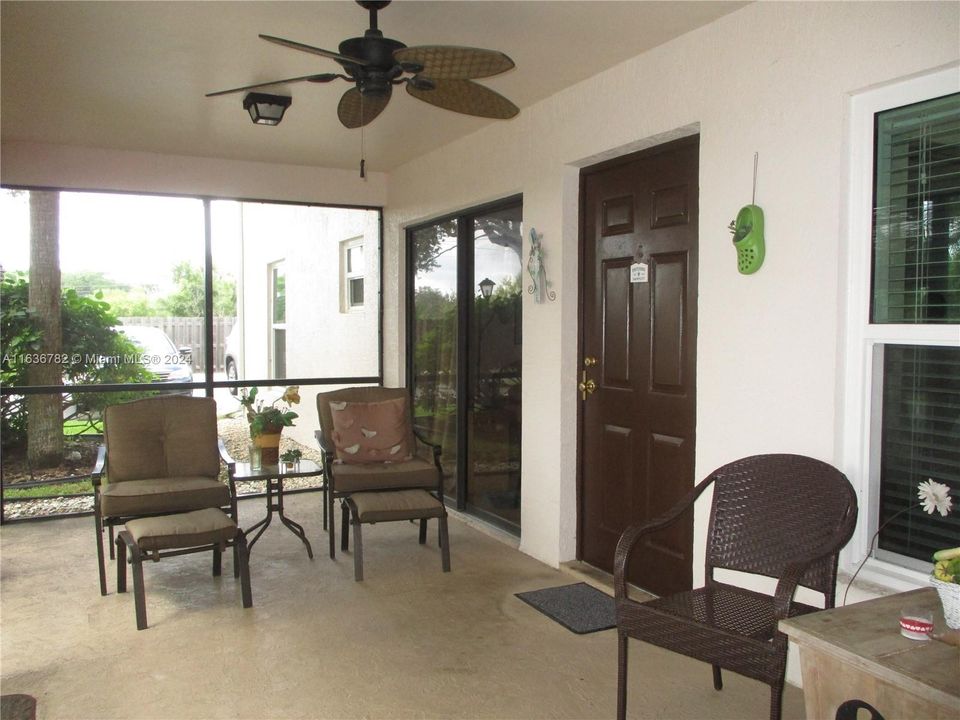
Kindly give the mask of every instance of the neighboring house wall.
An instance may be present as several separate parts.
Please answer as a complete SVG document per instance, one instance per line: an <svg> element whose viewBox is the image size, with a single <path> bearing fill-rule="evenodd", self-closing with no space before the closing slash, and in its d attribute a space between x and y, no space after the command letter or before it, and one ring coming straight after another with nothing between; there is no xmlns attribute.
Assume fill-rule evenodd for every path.
<svg viewBox="0 0 960 720"><path fill-rule="evenodd" d="M243 322L242 378L272 378L269 354L272 327L270 313L270 268L283 260L286 283L286 378L376 376L378 372L378 300L376 289L379 282L379 220L377 212L301 206L244 203L235 205L242 218L242 289L238 292L239 312ZM340 242L358 237L363 238L365 253L365 306L342 313L340 301ZM327 388L303 388L301 405L296 409L302 418L284 434L310 447L316 446L313 431L319 428L314 399L316 391Z"/></svg>
<svg viewBox="0 0 960 720"><path fill-rule="evenodd" d="M515 120L496 123L391 172L385 224L385 371L388 384L404 377L403 230L406 225L522 191L524 223L543 233L544 261L558 301L537 306L524 294L523 432L522 550L554 566L576 556L578 168L686 134L700 132L699 296L696 478L701 478L726 461L756 453L786 451L811 455L839 465L843 300L838 275L847 242L840 232L846 208L845 174L849 151L845 122L851 93L958 60L958 3L901 3L756 3L524 109ZM766 265L754 276L739 275L727 225L750 199L754 151L760 152L756 201L766 212ZM708 510L705 499L696 512L694 573L700 580Z"/></svg>

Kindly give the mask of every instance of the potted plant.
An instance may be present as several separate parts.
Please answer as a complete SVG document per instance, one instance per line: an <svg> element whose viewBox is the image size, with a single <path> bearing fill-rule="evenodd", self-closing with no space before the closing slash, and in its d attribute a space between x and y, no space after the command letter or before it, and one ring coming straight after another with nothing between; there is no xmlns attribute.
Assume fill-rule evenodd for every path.
<svg viewBox="0 0 960 720"><path fill-rule="evenodd" d="M261 461L266 464L278 464L280 438L283 428L293 426L298 414L290 409L292 405L300 403L299 386L288 386L281 397L268 404L258 397L258 388L241 389L240 404L244 407L249 425L252 444L261 449ZM284 404L278 407L278 403Z"/></svg>
<svg viewBox="0 0 960 720"><path fill-rule="evenodd" d="M960 546L955 548L940 550L934 554L933 559L935 564L931 582L938 592L943 608L946 624L953 629L960 629Z"/></svg>
<svg viewBox="0 0 960 720"><path fill-rule="evenodd" d="M299 463L302 456L302 451L298 449L289 449L280 455L279 459L283 464L285 470L295 470L299 469Z"/></svg>

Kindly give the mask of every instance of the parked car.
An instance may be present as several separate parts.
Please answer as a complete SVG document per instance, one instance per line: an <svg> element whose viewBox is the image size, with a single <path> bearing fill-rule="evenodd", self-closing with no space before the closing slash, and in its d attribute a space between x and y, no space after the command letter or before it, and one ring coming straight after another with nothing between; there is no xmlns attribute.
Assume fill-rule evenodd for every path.
<svg viewBox="0 0 960 720"><path fill-rule="evenodd" d="M181 383L193 382L190 352L188 347L178 348L166 333L160 328L144 326L120 326L115 329L126 336L141 349L140 361L154 377L154 382Z"/></svg>
<svg viewBox="0 0 960 720"><path fill-rule="evenodd" d="M237 322L232 328L230 332L225 339L224 371L227 380L234 381L238 380L238 366L240 334L240 326ZM230 394L236 396L238 393L237 387L229 388Z"/></svg>

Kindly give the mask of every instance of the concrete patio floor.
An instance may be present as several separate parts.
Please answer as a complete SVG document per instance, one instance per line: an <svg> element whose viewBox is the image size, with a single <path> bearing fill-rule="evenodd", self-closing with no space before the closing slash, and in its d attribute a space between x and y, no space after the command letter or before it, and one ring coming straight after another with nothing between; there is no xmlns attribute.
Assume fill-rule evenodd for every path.
<svg viewBox="0 0 960 720"><path fill-rule="evenodd" d="M613 630L577 636L514 597L514 593L580 581L568 571L550 569L488 533L457 519L451 519L452 573L442 574L434 524L426 546L418 546L416 527L405 522L364 527L365 582L354 583L351 553L329 561L320 520L320 493L287 496L287 514L304 524L316 555L310 562L300 541L275 521L251 552L254 607L244 611L228 554L222 578L212 579L207 553L145 563L149 630L136 631L132 593L116 595L114 566L108 566L108 597L98 593L92 518L10 524L0 529L0 681L3 693L27 693L38 698L38 718L610 718L615 715L616 635ZM723 692L713 691L709 666L650 646L631 643L629 716L633 718L767 718L770 693L765 685L726 672ZM784 697L784 720L803 717L802 692L788 685ZM241 524L248 527L265 513L262 498L240 502Z"/></svg>

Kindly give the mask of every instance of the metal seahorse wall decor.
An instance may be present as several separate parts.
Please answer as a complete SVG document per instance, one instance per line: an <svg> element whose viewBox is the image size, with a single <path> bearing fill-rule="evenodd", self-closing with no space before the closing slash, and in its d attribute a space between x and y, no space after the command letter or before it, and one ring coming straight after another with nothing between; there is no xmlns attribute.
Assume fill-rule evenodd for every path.
<svg viewBox="0 0 960 720"><path fill-rule="evenodd" d="M556 297L556 292L549 290L544 262L542 244L542 234L531 228L530 234L531 244L527 265L527 269L532 281L528 288L528 292L534 295L534 301L539 304L543 303L547 300L554 301Z"/></svg>

